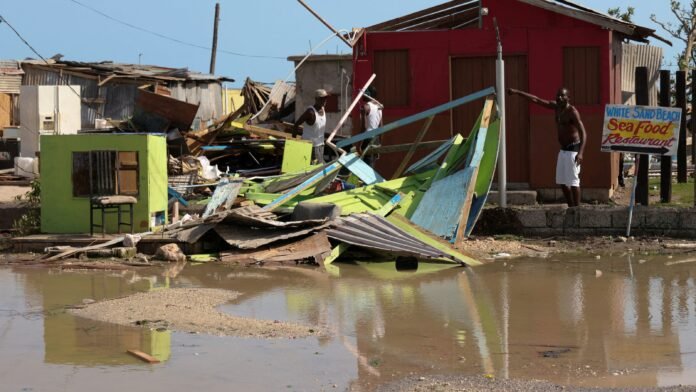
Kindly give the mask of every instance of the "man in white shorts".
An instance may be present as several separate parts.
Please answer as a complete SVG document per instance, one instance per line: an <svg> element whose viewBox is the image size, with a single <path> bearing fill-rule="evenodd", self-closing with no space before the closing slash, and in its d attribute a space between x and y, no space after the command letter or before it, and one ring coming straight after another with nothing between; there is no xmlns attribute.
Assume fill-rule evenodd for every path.
<svg viewBox="0 0 696 392"><path fill-rule="evenodd" d="M582 163L586 141L586 131L577 109L570 104L569 93L566 88L559 88L555 101L544 100L528 93L513 89L508 89L508 93L519 95L530 100L531 102L555 111L555 118L558 140L561 147L557 158L556 175L556 183L561 187L569 207L578 206L580 202L580 167Z"/></svg>

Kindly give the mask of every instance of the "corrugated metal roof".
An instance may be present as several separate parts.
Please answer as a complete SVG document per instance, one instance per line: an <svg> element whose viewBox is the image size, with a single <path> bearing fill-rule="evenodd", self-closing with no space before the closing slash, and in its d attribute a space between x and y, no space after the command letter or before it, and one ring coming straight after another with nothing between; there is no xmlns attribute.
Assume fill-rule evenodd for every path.
<svg viewBox="0 0 696 392"><path fill-rule="evenodd" d="M659 79L659 75L662 59L662 48L648 45L644 45L622 44L621 51L622 60L621 61L622 79L621 84L623 104L630 105L635 105L635 71L636 67L644 66L648 68L649 88L649 106L657 106Z"/></svg>
<svg viewBox="0 0 696 392"><path fill-rule="evenodd" d="M46 67L73 72L77 72L94 76L110 76L114 75L120 77L138 79L138 78L171 82L174 81L209 81L222 82L227 81L232 82L235 80L224 76L218 76L191 71L186 68L182 68L178 69L151 65L146 65L119 63L115 63L110 61L96 62L59 61L51 60L47 62L35 60L21 61L22 64Z"/></svg>
<svg viewBox="0 0 696 392"><path fill-rule="evenodd" d="M333 239L352 245L395 255L410 256L422 259L447 259L461 263L465 260L459 260L429 245L407 233L380 216L368 213L366 214L355 214L339 219L335 225L327 231L327 235Z"/></svg>

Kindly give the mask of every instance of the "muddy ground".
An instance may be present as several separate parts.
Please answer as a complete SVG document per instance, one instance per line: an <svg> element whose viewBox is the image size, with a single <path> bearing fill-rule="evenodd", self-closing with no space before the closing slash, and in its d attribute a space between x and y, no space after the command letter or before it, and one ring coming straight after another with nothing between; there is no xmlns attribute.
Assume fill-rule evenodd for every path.
<svg viewBox="0 0 696 392"><path fill-rule="evenodd" d="M544 381L532 380L502 379L482 376L464 377L442 376L432 376L430 377L414 377L405 379L399 382L389 384L378 388L378 392L458 392L462 391L473 392L501 392L534 391L544 392L559 391L581 392L626 391L649 392L677 392L696 391L696 387L690 386L678 386L658 388L595 388L562 386Z"/></svg>

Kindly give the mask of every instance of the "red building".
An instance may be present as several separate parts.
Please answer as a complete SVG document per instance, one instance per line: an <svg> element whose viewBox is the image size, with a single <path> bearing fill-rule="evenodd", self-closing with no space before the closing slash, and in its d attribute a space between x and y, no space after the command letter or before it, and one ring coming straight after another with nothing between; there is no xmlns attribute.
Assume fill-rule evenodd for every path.
<svg viewBox="0 0 696 392"><path fill-rule="evenodd" d="M366 28L354 48L354 88L362 87L373 72L378 76L375 82L379 100L385 104L384 117L385 124L495 84L496 35L494 17L499 25L506 65L506 86L527 91L544 98L553 99L558 88L565 85L570 91L572 102L580 112L588 133L588 142L581 176L584 199L607 200L614 189L618 172L617 157L600 151L604 104L622 102L622 44L628 40L646 42L649 37L656 38L654 30L627 23L564 0L456 0ZM558 147L553 111L532 105L518 96L507 96L507 162L509 183L536 189L545 200L562 198L555 183L555 164ZM449 139L455 133L468 134L482 106L480 101L437 116L425 140ZM382 136L383 145L410 143L415 137L422 124L414 124ZM399 165L402 155L390 153L378 162L378 169L387 176Z"/></svg>

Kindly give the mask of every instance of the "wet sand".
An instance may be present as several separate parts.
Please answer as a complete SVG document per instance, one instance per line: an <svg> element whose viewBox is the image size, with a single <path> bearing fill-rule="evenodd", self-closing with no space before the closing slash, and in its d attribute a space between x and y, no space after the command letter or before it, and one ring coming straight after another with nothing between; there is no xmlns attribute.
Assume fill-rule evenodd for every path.
<svg viewBox="0 0 696 392"><path fill-rule="evenodd" d="M180 332L197 333L225 336L264 338L299 338L318 334L318 328L277 321L260 320L232 316L218 311L215 307L229 302L238 297L240 293L219 289L187 288L163 289L90 304L81 309L71 309L71 313L77 316L128 326L136 325L149 328L165 328Z"/></svg>

